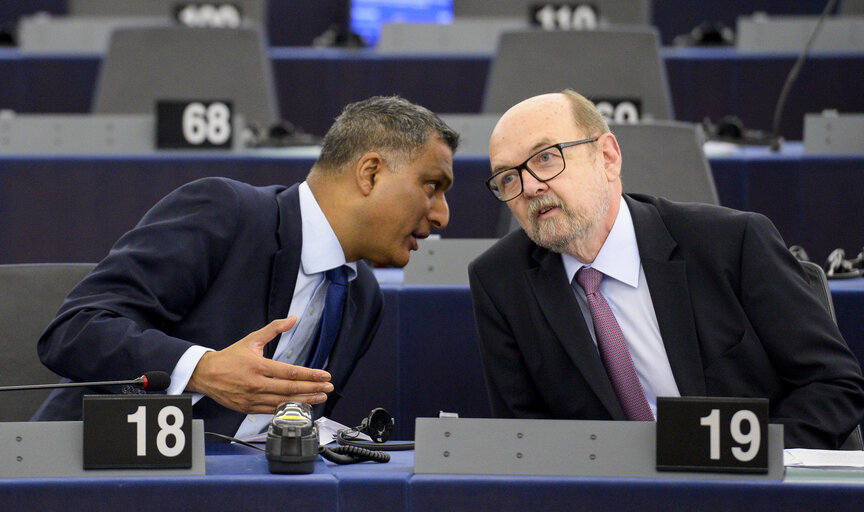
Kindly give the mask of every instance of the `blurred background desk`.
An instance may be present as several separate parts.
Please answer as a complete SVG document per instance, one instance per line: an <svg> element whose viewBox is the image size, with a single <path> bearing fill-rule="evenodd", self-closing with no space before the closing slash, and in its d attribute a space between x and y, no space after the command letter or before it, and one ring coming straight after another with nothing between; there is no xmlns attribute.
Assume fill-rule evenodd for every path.
<svg viewBox="0 0 864 512"><path fill-rule="evenodd" d="M171 152L135 155L0 155L0 256L0 263L95 262L102 259L116 239L133 227L143 214L164 195L183 184L205 176L223 176L258 185L290 184L304 179L315 158L315 149L294 148L279 150L262 150L239 153L187 153ZM764 148L743 148L709 158L721 204L734 208L764 213L775 223L788 245L803 245L813 260L821 264L833 248L841 247L854 257L864 245L864 202L859 191L864 190L864 154L851 156L805 155L800 143L787 143L779 154ZM454 161L455 185L447 196L451 212L451 224L440 233L447 238L493 238L499 236L498 223L502 206L491 197L482 182L490 171L487 157L458 155Z"/></svg>
<svg viewBox="0 0 864 512"><path fill-rule="evenodd" d="M864 487L858 473L844 472L843 478L814 483L798 476L804 473L791 469L784 482L741 479L721 480L670 478L661 479L455 475L413 474L414 452L393 452L390 463L337 466L319 459L314 473L306 475L273 475L268 472L264 453L236 446L206 455L206 475L179 477L121 477L58 479L4 479L0 484L5 511L62 510L66 512L92 512L126 510L205 510L212 512L244 510L339 511L350 512L429 511L465 510L502 512L531 510L558 511L587 510L621 511L638 509L643 512L670 511L782 510L788 512L822 510L848 510L849 504L864 501Z"/></svg>
<svg viewBox="0 0 864 512"><path fill-rule="evenodd" d="M346 104L375 95L399 94L436 112L480 113L491 58L489 54L450 56L432 54L398 55L377 54L373 49L350 50L301 47L272 47L269 51L281 117L311 133L322 135ZM785 79L795 60L795 54L743 54L731 48L662 48L676 120L700 123L706 116L716 122L725 115L737 115L748 128L770 129L776 101ZM101 56L26 55L13 48L0 48L0 108L25 113L90 113ZM801 140L804 113L838 108L845 112L864 112L864 95L860 95L860 82L849 77L864 76L864 54L840 54L812 53L787 101L780 132L789 140Z"/></svg>

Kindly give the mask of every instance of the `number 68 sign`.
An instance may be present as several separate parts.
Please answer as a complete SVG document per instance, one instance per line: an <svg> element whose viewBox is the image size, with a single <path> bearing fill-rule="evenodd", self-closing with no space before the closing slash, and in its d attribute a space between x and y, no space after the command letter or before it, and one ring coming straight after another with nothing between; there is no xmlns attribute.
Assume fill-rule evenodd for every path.
<svg viewBox="0 0 864 512"><path fill-rule="evenodd" d="M225 100L201 101L175 101L159 100L156 106L156 148L161 149L221 149L228 150L232 149L233 135L232 102Z"/></svg>
<svg viewBox="0 0 864 512"><path fill-rule="evenodd" d="M768 473L768 400L755 398L715 398L687 397L683 398L658 398L657 431L657 470L668 470Z"/></svg>
<svg viewBox="0 0 864 512"><path fill-rule="evenodd" d="M86 395L83 401L83 469L112 468L188 468L192 466L192 408L190 396L146 395Z"/></svg>

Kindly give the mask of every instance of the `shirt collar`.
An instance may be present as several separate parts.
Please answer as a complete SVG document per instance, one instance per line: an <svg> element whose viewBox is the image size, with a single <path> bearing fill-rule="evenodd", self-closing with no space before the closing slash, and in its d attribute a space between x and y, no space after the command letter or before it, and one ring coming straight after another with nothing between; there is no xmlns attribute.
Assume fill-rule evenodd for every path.
<svg viewBox="0 0 864 512"><path fill-rule="evenodd" d="M319 273L344 265L348 267L348 279L353 280L357 274L357 262L346 262L344 252L336 235L316 200L307 182L303 181L299 187L299 196L302 236L301 261L303 272L308 275Z"/></svg>
<svg viewBox="0 0 864 512"><path fill-rule="evenodd" d="M588 265L600 271L604 274L632 287L638 287L641 262L631 213L626 202L622 197L616 219L610 232L593 263ZM571 255L562 252L562 261L570 283L579 269L586 265Z"/></svg>

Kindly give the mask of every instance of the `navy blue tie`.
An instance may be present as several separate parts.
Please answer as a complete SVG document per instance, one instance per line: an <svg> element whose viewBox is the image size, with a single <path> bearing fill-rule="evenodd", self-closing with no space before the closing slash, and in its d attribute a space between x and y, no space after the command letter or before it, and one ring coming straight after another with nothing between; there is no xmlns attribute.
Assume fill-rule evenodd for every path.
<svg viewBox="0 0 864 512"><path fill-rule="evenodd" d="M343 312L347 287L347 275L345 265L329 270L325 273L326 279L330 281L326 292L322 317L318 330L318 334L313 357L307 367L321 369L327 360L339 331Z"/></svg>

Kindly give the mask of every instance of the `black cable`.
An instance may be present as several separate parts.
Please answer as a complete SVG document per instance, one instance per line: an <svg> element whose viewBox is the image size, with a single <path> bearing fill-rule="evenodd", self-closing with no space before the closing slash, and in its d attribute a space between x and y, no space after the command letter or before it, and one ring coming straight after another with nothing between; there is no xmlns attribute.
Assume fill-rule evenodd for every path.
<svg viewBox="0 0 864 512"><path fill-rule="evenodd" d="M259 446L230 436L215 432L206 432L203 434L217 437L233 442L252 448L262 451L265 451L265 449Z"/></svg>
<svg viewBox="0 0 864 512"><path fill-rule="evenodd" d="M829 0L819 18L816 25L807 42L803 51L794 64L784 83L775 108L772 126L772 138L771 147L774 152L779 151L780 147L780 141L779 126L786 100L793 84L797 79L797 77L810 50L813 45L827 15L833 8L837 0Z"/></svg>
<svg viewBox="0 0 864 512"><path fill-rule="evenodd" d="M369 461L380 463L388 463L391 457L388 453L355 446L339 446L332 448L321 446L319 452L325 459L338 464L351 464Z"/></svg>
<svg viewBox="0 0 864 512"><path fill-rule="evenodd" d="M338 431L337 436L337 441L341 446L357 447L375 451L397 451L414 450L414 443L372 443L357 441L346 437L352 430L343 429ZM356 432L356 428L352 431Z"/></svg>

